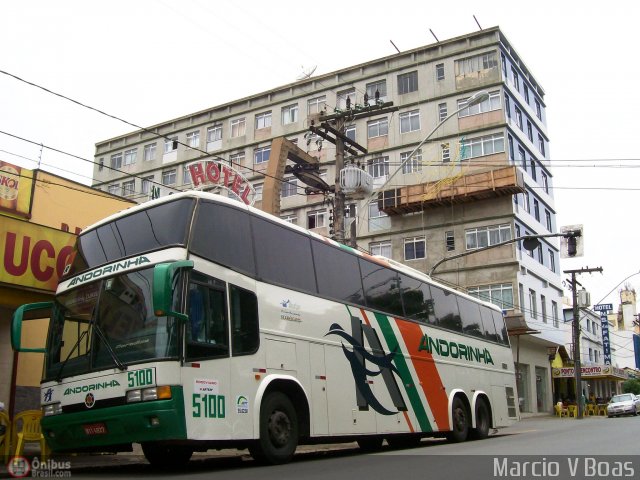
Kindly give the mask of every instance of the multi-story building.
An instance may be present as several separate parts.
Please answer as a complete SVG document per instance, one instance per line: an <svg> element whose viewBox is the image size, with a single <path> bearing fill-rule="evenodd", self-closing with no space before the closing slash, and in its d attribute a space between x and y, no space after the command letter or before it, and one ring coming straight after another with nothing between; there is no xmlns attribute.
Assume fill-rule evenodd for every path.
<svg viewBox="0 0 640 480"><path fill-rule="evenodd" d="M488 250L480 249L527 234L545 234L557 231L543 90L499 28L495 27L302 80L97 143L93 186L140 201L147 200L154 181L166 188L187 189L192 185L187 164L200 158L221 158L246 173L256 188L258 208L273 138L285 137L320 160L320 174L330 185L335 179L335 147L309 134L310 118L365 104L365 93L370 101L393 102L396 112L369 115L347 123L344 134L366 148L368 154L352 159L365 167L373 178L374 194L368 198L347 198L347 205L359 247L427 272L442 258L461 253L471 253L440 265L433 276L499 305L509 313L512 342L518 369L520 405L524 412L548 412L552 410L551 379L548 348L564 345L564 324L560 321L562 292L557 241L544 241L530 253L518 242ZM332 213L323 195L305 195L301 181L286 177L281 190L281 217L329 236ZM469 97L484 90L489 97L478 105L466 106ZM413 156L409 155L433 129L431 136ZM385 191L385 201L378 202L377 192Z"/></svg>

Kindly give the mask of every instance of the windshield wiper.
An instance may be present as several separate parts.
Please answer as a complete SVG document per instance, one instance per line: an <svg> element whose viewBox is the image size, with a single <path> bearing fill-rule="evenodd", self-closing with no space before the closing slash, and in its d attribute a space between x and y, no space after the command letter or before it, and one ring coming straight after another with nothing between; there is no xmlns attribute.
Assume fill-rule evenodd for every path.
<svg viewBox="0 0 640 480"><path fill-rule="evenodd" d="M84 330L81 334L71 350L66 357L59 368L58 373L55 380L59 383L62 379L62 374L63 370L71 356L74 352L79 346L82 340L87 334L88 330Z"/></svg>
<svg viewBox="0 0 640 480"><path fill-rule="evenodd" d="M118 369L122 371L127 370L127 367L120 361L103 331L96 321L93 324L97 335L105 345L107 350Z"/></svg>

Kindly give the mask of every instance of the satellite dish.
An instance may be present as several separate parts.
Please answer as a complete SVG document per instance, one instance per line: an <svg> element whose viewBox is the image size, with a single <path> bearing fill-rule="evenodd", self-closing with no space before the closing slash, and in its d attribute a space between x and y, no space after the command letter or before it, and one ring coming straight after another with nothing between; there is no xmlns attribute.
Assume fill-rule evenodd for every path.
<svg viewBox="0 0 640 480"><path fill-rule="evenodd" d="M302 74L296 78L298 79L296 80L304 80L310 78L313 74L317 68L317 65L314 66L306 69L302 66Z"/></svg>

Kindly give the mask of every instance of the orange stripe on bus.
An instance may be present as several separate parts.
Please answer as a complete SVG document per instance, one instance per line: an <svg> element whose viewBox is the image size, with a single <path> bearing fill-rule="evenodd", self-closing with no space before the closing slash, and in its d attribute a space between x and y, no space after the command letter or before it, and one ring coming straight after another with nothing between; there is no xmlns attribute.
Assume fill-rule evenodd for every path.
<svg viewBox="0 0 640 480"><path fill-rule="evenodd" d="M435 363L431 354L425 350L418 350L423 334L419 325L414 323L395 319L407 349L410 354L412 362L418 376L419 381L435 420L438 430L443 431L449 430L449 416L448 397Z"/></svg>
<svg viewBox="0 0 640 480"><path fill-rule="evenodd" d="M360 311L366 324L369 326L371 326L370 321L369 321L365 311L363 310L365 309L360 309Z"/></svg>
<svg viewBox="0 0 640 480"><path fill-rule="evenodd" d="M414 427L413 427L411 422L407 411L403 411L404 416L409 428L411 433L415 433Z"/></svg>

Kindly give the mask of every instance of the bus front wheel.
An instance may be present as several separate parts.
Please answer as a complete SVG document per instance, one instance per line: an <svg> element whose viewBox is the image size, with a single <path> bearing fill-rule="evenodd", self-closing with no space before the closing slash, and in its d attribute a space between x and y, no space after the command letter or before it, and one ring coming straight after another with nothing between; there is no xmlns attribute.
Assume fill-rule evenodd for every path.
<svg viewBox="0 0 640 480"><path fill-rule="evenodd" d="M451 431L446 434L446 436L449 441L458 443L466 441L469 431L469 417L465 403L458 397L454 397L452 404L452 422Z"/></svg>
<svg viewBox="0 0 640 480"><path fill-rule="evenodd" d="M191 449L186 447L169 445L165 445L154 443L143 443L142 448L144 455L147 460L153 467L165 469L168 468L178 468L185 465L190 459L193 453Z"/></svg>
<svg viewBox="0 0 640 480"><path fill-rule="evenodd" d="M254 459L271 464L280 464L288 462L293 456L298 445L299 427L296 411L290 399L284 394L280 392L274 392L267 395L261 406L260 415L260 438L249 449Z"/></svg>

